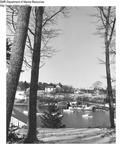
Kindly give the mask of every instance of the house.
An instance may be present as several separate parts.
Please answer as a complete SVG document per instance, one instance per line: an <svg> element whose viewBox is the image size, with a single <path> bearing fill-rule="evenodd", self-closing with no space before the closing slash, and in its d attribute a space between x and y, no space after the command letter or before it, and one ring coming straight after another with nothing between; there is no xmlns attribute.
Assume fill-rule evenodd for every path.
<svg viewBox="0 0 122 150"><path fill-rule="evenodd" d="M23 114L23 113L18 111L17 109L13 108L11 119L10 125L11 124L12 124L19 127L26 126L27 126L27 116Z"/></svg>
<svg viewBox="0 0 122 150"><path fill-rule="evenodd" d="M40 96L46 91L42 90L38 90L37 92L37 96Z"/></svg>
<svg viewBox="0 0 122 150"><path fill-rule="evenodd" d="M49 92L54 92L56 88L54 87L56 86L50 85L49 85L45 87L45 92L51 93Z"/></svg>

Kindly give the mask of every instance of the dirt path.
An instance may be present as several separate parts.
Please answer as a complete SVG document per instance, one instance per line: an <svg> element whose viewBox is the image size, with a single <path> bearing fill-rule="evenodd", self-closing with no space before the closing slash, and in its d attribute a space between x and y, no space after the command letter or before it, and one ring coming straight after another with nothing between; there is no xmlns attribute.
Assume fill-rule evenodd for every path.
<svg viewBox="0 0 122 150"><path fill-rule="evenodd" d="M38 133L37 136L39 140L43 142L43 144L115 144L116 140L116 136L115 129L110 129L102 128L104 129L96 128L71 128L55 129L39 128L37 129ZM23 135L24 133L25 135L27 134L27 130L24 129L20 129L19 132L19 134Z"/></svg>
<svg viewBox="0 0 122 150"><path fill-rule="evenodd" d="M38 139L44 142L45 143L63 144L70 143L85 143L83 144L88 143L86 144L94 143L98 144L99 143L115 143L115 130L109 129L92 128L88 129L88 128L79 129L70 128L66 129L39 129L38 132Z"/></svg>

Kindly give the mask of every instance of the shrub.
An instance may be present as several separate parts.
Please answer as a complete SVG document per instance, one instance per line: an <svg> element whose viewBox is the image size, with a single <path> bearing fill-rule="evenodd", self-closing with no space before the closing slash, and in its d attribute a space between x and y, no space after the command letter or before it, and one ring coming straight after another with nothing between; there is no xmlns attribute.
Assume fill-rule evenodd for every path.
<svg viewBox="0 0 122 150"><path fill-rule="evenodd" d="M62 117L60 111L59 113L59 108L54 104L52 104L48 106L48 110L44 112L44 115L39 117L41 117L41 123L42 123L41 127L48 128L61 128L66 126L61 124L63 123L60 121L62 121Z"/></svg>
<svg viewBox="0 0 122 150"><path fill-rule="evenodd" d="M20 140L24 139L25 137L24 136L20 138L16 132L18 130L18 126L16 126L12 124L11 125L9 128L9 130L7 138L7 142L10 143L14 143L19 141Z"/></svg>

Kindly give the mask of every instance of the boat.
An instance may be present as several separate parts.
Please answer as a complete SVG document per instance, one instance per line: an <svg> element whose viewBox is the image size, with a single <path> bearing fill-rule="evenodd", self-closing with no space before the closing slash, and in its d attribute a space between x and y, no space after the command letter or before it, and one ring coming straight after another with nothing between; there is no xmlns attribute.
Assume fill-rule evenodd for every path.
<svg viewBox="0 0 122 150"><path fill-rule="evenodd" d="M97 110L96 109L96 106L94 105L92 105L88 107L87 106L82 108L82 110L93 111Z"/></svg>
<svg viewBox="0 0 122 150"><path fill-rule="evenodd" d="M63 112L75 112L75 110L71 109L63 109Z"/></svg>
<svg viewBox="0 0 122 150"><path fill-rule="evenodd" d="M83 118L92 118L93 116L86 114L82 115Z"/></svg>
<svg viewBox="0 0 122 150"><path fill-rule="evenodd" d="M63 109L63 112L75 112L76 111L76 107L70 107L67 109Z"/></svg>

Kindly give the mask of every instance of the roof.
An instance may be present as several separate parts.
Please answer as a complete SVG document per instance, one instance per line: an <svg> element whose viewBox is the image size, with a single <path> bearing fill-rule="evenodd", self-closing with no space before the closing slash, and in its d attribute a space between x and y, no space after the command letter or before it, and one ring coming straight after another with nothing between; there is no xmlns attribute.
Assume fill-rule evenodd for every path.
<svg viewBox="0 0 122 150"><path fill-rule="evenodd" d="M12 116L17 119L26 124L27 124L27 116L23 114L23 113L18 111L17 109L13 108Z"/></svg>

